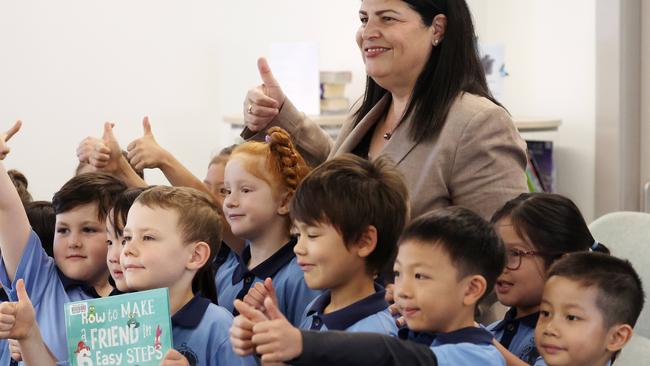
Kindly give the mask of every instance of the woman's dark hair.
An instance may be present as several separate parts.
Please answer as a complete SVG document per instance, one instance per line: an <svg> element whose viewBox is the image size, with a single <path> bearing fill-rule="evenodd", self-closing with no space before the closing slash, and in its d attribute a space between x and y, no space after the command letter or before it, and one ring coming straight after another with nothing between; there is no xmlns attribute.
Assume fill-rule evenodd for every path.
<svg viewBox="0 0 650 366"><path fill-rule="evenodd" d="M439 45L433 48L428 60L418 78L412 92L411 98L402 117L402 121L412 115L412 120L417 121L409 126L409 137L414 141L430 139L440 131L444 124L452 104L461 93L465 92L484 97L501 106L489 91L483 67L480 61L472 18L465 0L402 0L420 15L424 25L430 28L436 15L443 14L448 18L445 33ZM361 105L354 113L354 125L358 124L388 91L377 84L372 78L367 76L366 89ZM387 113L387 107L381 114Z"/></svg>
<svg viewBox="0 0 650 366"><path fill-rule="evenodd" d="M53 257L53 242L55 231L56 216L51 202L47 201L34 201L26 204L25 208L29 223L34 231L38 236L44 249L48 256Z"/></svg>
<svg viewBox="0 0 650 366"><path fill-rule="evenodd" d="M556 260L566 253L585 251L593 251L609 254L608 248L594 239L580 211L573 201L568 198L558 194L548 193L524 193L509 201L493 215L491 220L493 224L504 218L509 217L516 232L519 236L534 246L541 254L547 268Z"/></svg>

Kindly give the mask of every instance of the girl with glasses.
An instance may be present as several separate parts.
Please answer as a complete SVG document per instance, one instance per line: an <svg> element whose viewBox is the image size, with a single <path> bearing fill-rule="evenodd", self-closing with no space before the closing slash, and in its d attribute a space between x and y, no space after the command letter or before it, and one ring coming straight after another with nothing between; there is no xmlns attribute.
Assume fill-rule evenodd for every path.
<svg viewBox="0 0 650 366"><path fill-rule="evenodd" d="M496 322L487 327L510 353L512 364L529 365L545 365L535 346L534 339L534 329L537 322L547 270L553 262L566 253L589 250L610 253L606 247L594 240L582 215L576 205L569 199L561 195L548 193L525 193L509 201L492 216L492 222L506 249L506 264L503 272L496 281L495 289L498 300L504 305L510 307L503 320Z"/></svg>

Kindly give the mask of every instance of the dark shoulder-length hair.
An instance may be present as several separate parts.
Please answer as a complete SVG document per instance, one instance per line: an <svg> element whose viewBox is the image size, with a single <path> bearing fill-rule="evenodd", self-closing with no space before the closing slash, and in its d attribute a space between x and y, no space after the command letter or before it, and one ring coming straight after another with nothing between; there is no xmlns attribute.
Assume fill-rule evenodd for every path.
<svg viewBox="0 0 650 366"><path fill-rule="evenodd" d="M444 14L447 19L446 31L441 43L433 48L428 60L418 78L415 85L409 102L401 121L411 116L414 121L409 128L409 137L414 141L432 138L441 130L454 101L461 93L465 92L484 97L501 106L488 89L484 71L480 61L474 27L470 12L465 0L402 0L419 13L424 25L431 26L436 15ZM359 123L383 96L387 94L387 90L378 85L371 77L367 77L366 88L362 103L353 115L354 124ZM381 112L386 114L387 109Z"/></svg>

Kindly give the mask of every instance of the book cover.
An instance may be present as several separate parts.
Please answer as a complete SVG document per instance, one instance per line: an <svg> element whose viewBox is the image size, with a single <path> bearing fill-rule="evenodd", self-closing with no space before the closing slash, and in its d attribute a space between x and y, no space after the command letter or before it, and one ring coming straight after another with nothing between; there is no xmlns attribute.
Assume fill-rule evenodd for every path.
<svg viewBox="0 0 650 366"><path fill-rule="evenodd" d="M132 365L142 366L159 365L165 354L172 346L172 333L170 317L168 288L162 288L97 299L65 303L65 317L69 362L70 366Z"/></svg>
<svg viewBox="0 0 650 366"><path fill-rule="evenodd" d="M553 141L538 141L526 140L529 159L533 169L533 173L537 173L536 174L543 192L556 192L556 178L553 154Z"/></svg>

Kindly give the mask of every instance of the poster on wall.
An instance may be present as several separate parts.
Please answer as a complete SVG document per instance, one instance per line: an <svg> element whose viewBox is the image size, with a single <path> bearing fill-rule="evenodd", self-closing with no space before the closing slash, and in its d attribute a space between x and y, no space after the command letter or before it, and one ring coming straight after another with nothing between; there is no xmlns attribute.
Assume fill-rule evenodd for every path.
<svg viewBox="0 0 650 366"><path fill-rule="evenodd" d="M487 43L479 45L480 59L484 69L488 86L492 94L497 100L502 99L504 91L503 81L508 74L506 70L505 61L505 46L501 43Z"/></svg>

